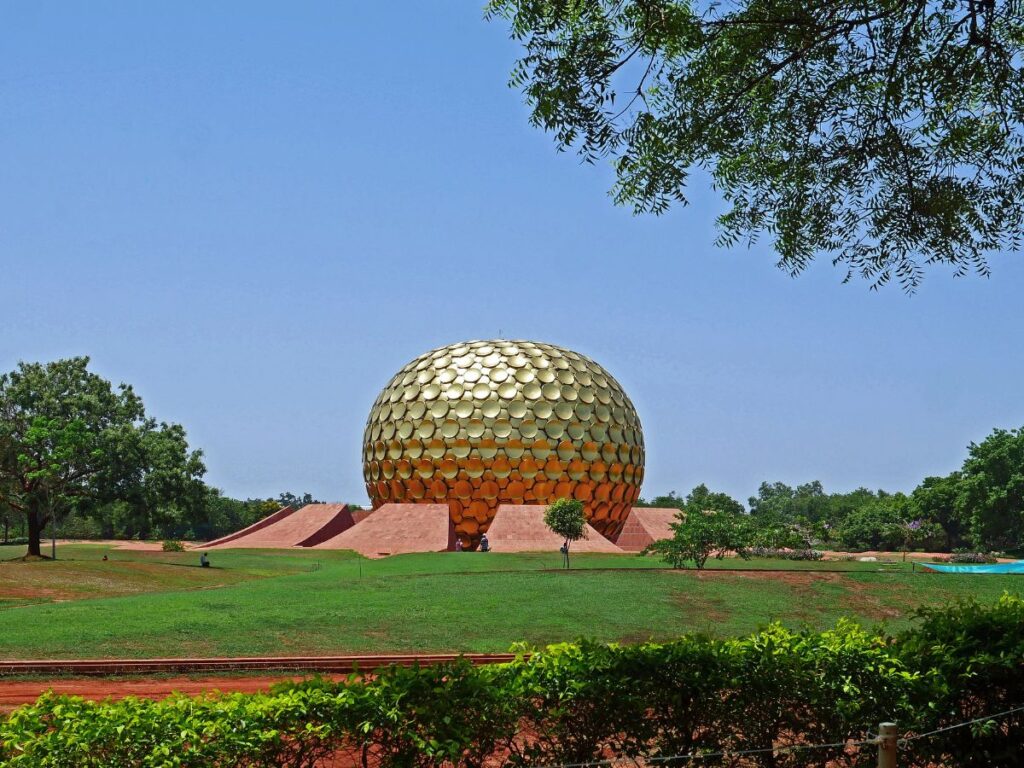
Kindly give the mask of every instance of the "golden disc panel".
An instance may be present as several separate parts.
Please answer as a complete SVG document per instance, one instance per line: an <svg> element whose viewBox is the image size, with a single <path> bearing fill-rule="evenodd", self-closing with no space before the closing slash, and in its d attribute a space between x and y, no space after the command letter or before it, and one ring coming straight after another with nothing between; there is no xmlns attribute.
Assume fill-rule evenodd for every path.
<svg viewBox="0 0 1024 768"><path fill-rule="evenodd" d="M616 536L639 493L643 474L644 449L641 425L633 405L616 380L597 363L578 353L543 343L499 340L454 344L420 356L401 369L384 388L370 412L363 442L364 479L374 508L390 501L434 503L446 501L458 536L473 545L488 528L500 503L548 504L559 496L582 500L591 523L605 536Z"/></svg>

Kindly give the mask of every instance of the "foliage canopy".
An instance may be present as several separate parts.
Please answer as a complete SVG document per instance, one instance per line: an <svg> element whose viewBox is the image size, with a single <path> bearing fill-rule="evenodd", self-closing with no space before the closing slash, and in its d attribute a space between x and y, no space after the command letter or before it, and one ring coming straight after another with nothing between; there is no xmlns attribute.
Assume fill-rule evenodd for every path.
<svg viewBox="0 0 1024 768"><path fill-rule="evenodd" d="M956 506L974 541L997 547L1017 547L1024 538L1024 428L1009 430L997 429L979 444L969 445L969 454L959 475Z"/></svg>
<svg viewBox="0 0 1024 768"><path fill-rule="evenodd" d="M639 212L664 213L674 203L687 203L687 185L694 169L705 169L730 207L718 220L721 245L770 236L781 268L797 275L819 254L826 254L851 277L859 275L877 286L894 279L911 291L922 281L926 265L946 264L958 274L988 274L986 253L1019 247L1024 216L1024 78L1024 19L1015 0L740 0L730 3L670 0L491 0L488 16L505 18L526 50L514 69L509 83L524 92L533 124L553 133L559 149L575 149L588 161L610 155L617 175L613 198Z"/></svg>
<svg viewBox="0 0 1024 768"><path fill-rule="evenodd" d="M743 518L743 506L724 493L711 492L704 484L698 486L687 496L685 508L676 516L677 522L669 524L674 533L672 538L656 541L645 549L645 553L658 554L674 568L682 568L692 561L697 569L703 569L711 555L721 560L729 552L735 552L746 559L750 540L749 527Z"/></svg>
<svg viewBox="0 0 1024 768"><path fill-rule="evenodd" d="M146 416L142 402L129 385L114 386L89 370L87 356L46 363L20 363L16 370L0 376L0 501L27 518L29 555L40 555L40 534L45 524L73 509L87 509L103 503L120 502L135 516L152 514L157 509L171 514L172 509L200 503L206 490L200 479L205 471L200 452L189 450L182 426L158 422Z"/></svg>
<svg viewBox="0 0 1024 768"><path fill-rule="evenodd" d="M544 516L545 525L556 534L569 541L575 541L585 538L585 530L586 520L582 502L574 499L558 498L546 508Z"/></svg>
<svg viewBox="0 0 1024 768"><path fill-rule="evenodd" d="M562 551L565 567L569 567L569 543L586 537L585 527L586 519L582 502L576 499L558 498L546 508L544 516L545 526L566 540Z"/></svg>

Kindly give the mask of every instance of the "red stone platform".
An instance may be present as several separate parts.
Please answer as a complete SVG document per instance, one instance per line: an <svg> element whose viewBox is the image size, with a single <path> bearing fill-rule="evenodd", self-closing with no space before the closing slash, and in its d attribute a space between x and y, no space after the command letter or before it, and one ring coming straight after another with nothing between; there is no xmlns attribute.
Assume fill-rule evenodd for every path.
<svg viewBox="0 0 1024 768"><path fill-rule="evenodd" d="M344 549L353 550L368 557L379 557L405 553L446 551L454 548L455 536L447 504L387 503L365 517L361 522L336 536L314 546L319 549Z"/></svg>
<svg viewBox="0 0 1024 768"><path fill-rule="evenodd" d="M311 504L283 515L282 510L240 532L201 546L200 549L252 548L284 548L296 546L312 546L332 537L353 526L352 517L345 504Z"/></svg>
<svg viewBox="0 0 1024 768"><path fill-rule="evenodd" d="M639 552L655 541L661 539L672 538L674 533L670 527L670 523L677 522L676 516L681 511L674 508L657 508L633 507L630 512L618 537L616 543L620 549L630 552Z"/></svg>
<svg viewBox="0 0 1024 768"><path fill-rule="evenodd" d="M558 553L564 539L548 529L544 522L544 514L546 509L545 505L518 505L504 504L499 506L492 522L486 533L492 550L496 552L522 552L541 551ZM621 549L607 539L587 523L585 530L586 538L571 543L570 552L588 552L621 553Z"/></svg>

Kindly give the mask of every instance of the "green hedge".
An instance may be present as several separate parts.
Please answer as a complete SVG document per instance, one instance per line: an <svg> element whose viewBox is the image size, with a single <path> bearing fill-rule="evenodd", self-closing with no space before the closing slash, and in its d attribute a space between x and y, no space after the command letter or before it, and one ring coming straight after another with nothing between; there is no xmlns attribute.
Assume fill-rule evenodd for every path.
<svg viewBox="0 0 1024 768"><path fill-rule="evenodd" d="M684 754L769 750L782 744L813 745L868 739L880 721L895 719L905 734L923 733L1024 704L1024 600L1007 596L991 607L968 604L921 613L913 628L896 636L868 632L848 620L825 632L794 632L775 625L746 638L723 641L693 636L667 643L621 646L584 642L553 646L508 665L475 667L464 661L425 668L387 668L368 678L335 683L318 680L278 686L266 694L236 694L95 703L51 694L17 710L0 727L0 757L3 765L77 768L149 766L306 766L329 765L404 766L565 765L621 756L651 759ZM900 753L900 766L1024 766L1024 718L1019 714L909 741ZM874 765L875 749L831 748L757 753L738 760L664 761L670 765L839 766Z"/></svg>

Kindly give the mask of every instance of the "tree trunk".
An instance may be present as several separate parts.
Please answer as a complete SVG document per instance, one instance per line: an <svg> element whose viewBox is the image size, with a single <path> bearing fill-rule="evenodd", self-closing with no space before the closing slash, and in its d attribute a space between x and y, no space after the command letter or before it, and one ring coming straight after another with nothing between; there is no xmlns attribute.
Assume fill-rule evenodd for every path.
<svg viewBox="0 0 1024 768"><path fill-rule="evenodd" d="M43 526L43 517L39 510L33 504L27 512L28 532L28 556L34 556L41 557L41 534Z"/></svg>

